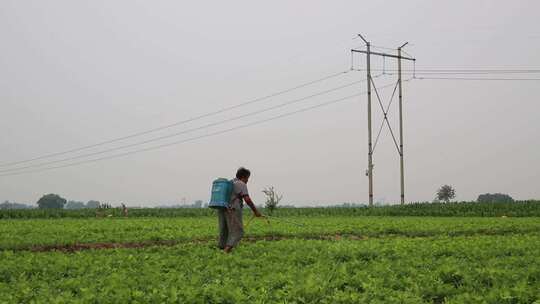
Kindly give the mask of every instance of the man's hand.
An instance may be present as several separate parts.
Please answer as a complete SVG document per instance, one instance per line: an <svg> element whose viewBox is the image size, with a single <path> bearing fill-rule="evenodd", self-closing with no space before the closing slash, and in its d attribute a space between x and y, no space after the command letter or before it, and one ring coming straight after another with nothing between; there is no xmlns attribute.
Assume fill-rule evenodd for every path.
<svg viewBox="0 0 540 304"><path fill-rule="evenodd" d="M255 217L263 217L263 216L258 210L254 210L253 212Z"/></svg>

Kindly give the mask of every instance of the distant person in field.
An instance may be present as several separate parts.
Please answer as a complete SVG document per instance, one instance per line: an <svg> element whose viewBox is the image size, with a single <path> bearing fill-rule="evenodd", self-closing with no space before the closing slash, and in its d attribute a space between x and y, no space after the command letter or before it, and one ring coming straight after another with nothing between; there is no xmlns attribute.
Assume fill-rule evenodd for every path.
<svg viewBox="0 0 540 304"><path fill-rule="evenodd" d="M126 205L122 203L121 205L122 207L123 216L126 217L128 217L128 210Z"/></svg>
<svg viewBox="0 0 540 304"><path fill-rule="evenodd" d="M219 230L219 247L228 253L236 246L237 246L244 234L242 217L243 203L244 202L249 206L256 217L260 217L262 216L255 206L249 195L247 184L251 174L248 169L242 167L237 170L236 177L232 180L233 186L232 192L228 208L218 210Z"/></svg>

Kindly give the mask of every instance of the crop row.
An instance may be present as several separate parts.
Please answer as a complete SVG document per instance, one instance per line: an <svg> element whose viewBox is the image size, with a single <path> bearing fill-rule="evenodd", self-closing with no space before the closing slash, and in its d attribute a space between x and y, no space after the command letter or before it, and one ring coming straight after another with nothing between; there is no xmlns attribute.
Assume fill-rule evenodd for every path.
<svg viewBox="0 0 540 304"><path fill-rule="evenodd" d="M0 251L0 292L3 301L10 303L276 303L535 303L540 299L540 237L536 235L513 235L509 236L443 237L435 239L413 238L392 238L355 241L318 241L292 240L243 244L233 254L227 255L208 245L196 244L181 244L174 247L155 247L143 249L120 249L104 251L86 251L70 254L55 252L40 253Z"/></svg>
<svg viewBox="0 0 540 304"><path fill-rule="evenodd" d="M536 218L472 218L396 217L346 217L340 216L330 217L326 216L312 217L271 217L269 223L263 220L255 219L248 225L249 219L246 215L246 236L283 236L300 238L337 235L352 235L365 238L378 237L433 237L456 236L527 234L532 233L540 234L540 221ZM0 249L23 249L43 245L107 242L118 243L152 241L168 241L187 242L195 240L213 240L217 234L217 219L213 217L197 217L193 218L140 218L118 219L111 218L99 219L45 219L23 220L0 220Z"/></svg>

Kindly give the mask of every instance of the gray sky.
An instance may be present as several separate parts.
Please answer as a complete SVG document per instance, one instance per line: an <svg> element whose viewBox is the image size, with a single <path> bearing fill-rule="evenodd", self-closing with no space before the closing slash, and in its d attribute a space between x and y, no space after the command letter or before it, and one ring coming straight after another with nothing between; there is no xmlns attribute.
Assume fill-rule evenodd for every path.
<svg viewBox="0 0 540 304"><path fill-rule="evenodd" d="M1 113L0 162L5 163L58 152L165 125L262 96L350 68L350 47L362 47L360 39L351 39L361 32L377 46L396 47L406 40L412 43L405 49L418 59L416 68L540 68L540 30L538 26L539 1L233 1L20 1L4 0L0 2L0 36L3 40L0 61L0 93ZM257 203L262 203L261 188L272 184L285 195L285 202L300 205L367 201L367 179L364 174L367 164L366 96L213 137L120 158L31 174L0 177L0 198L33 204L43 193L58 193L69 199L152 205L209 198L210 184L215 177L232 176L238 166L244 165L253 171L249 187ZM408 201L432 200L437 187L445 183L455 186L458 200L472 200L484 192L505 192L518 199L540 198L539 82L503 82L439 80L414 80L406 84L404 94L406 196ZM374 156L375 201L399 202L399 159L386 128ZM117 143L124 144L177 132L246 113L365 78L364 73L350 72L335 79L214 117ZM365 90L365 82L355 86L267 113L147 145L143 147L206 134L263 119ZM382 115L374 102L374 131L375 135ZM397 102L388 114L397 132ZM389 76L376 78L377 84L386 85L395 80ZM373 68L382 68L382 60L373 59ZM355 61L363 68L365 57L358 56ZM387 101L391 88L380 92ZM388 59L386 68L396 66ZM83 152L100 151L104 146Z"/></svg>

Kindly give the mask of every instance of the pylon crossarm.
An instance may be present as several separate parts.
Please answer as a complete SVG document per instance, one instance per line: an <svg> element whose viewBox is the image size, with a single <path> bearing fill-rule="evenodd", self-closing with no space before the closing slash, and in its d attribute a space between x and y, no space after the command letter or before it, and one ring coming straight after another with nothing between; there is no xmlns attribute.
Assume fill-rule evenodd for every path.
<svg viewBox="0 0 540 304"><path fill-rule="evenodd" d="M385 57L398 58L398 59L400 58L405 60L414 61L417 59L403 56L401 56L391 54L376 52L370 51L369 54L372 55L376 55ZM368 54L368 51L352 49L351 51L361 53Z"/></svg>

